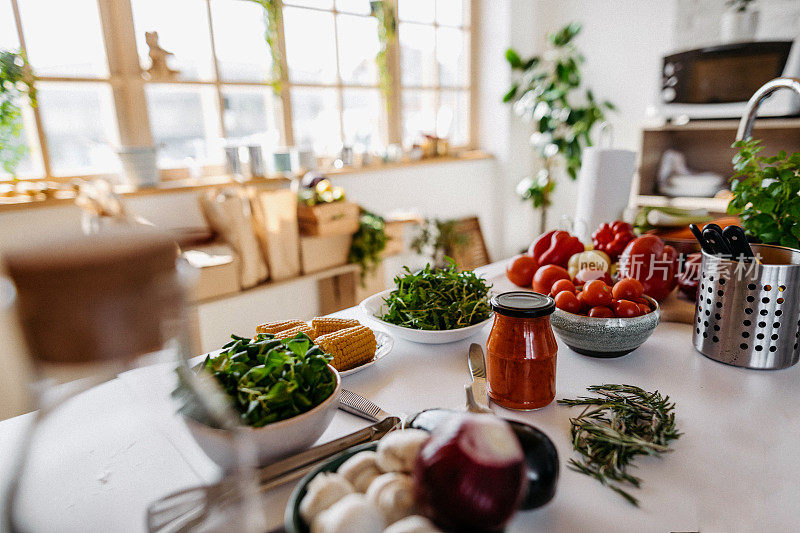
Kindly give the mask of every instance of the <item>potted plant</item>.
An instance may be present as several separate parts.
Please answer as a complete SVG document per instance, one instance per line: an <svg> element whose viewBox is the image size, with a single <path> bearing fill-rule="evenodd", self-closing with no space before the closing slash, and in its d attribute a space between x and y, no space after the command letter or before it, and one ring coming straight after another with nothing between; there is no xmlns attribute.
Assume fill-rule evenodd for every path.
<svg viewBox="0 0 800 533"><path fill-rule="evenodd" d="M33 83L33 76L23 53L5 50L0 52L0 164L5 172L15 177L17 168L27 152L27 148L22 137L23 126L21 105L27 97L32 106L36 104L36 95Z"/></svg>
<svg viewBox="0 0 800 533"><path fill-rule="evenodd" d="M754 40L757 32L759 17L759 12L753 5L755 0L729 0L725 2L728 8L723 14L721 20L721 40L725 43L730 43L750 41Z"/></svg>
<svg viewBox="0 0 800 533"><path fill-rule="evenodd" d="M535 130L531 137L531 143L542 161L542 168L535 176L522 179L516 190L523 199L531 201L534 208L541 208L541 228L543 232L546 222L546 208L550 203L550 196L554 189L556 174L562 170L575 180L581 165L583 148L592 145L592 127L605 119L604 109L615 109L610 102L597 102L591 90L581 88L582 78L580 66L585 60L572 42L582 27L577 23L572 23L547 37L551 47L543 54L524 59L513 49L507 49L506 58L513 71L519 72L519 76L502 100L512 104L515 113L531 122Z"/></svg>

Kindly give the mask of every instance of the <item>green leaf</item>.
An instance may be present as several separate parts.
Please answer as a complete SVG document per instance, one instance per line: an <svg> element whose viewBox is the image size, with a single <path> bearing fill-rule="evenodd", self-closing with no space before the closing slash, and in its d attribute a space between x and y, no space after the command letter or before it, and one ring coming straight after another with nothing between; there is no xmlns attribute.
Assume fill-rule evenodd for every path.
<svg viewBox="0 0 800 533"><path fill-rule="evenodd" d="M503 103L507 103L513 100L515 97L519 88L519 84L518 83L514 83L509 90L503 97L502 101Z"/></svg>
<svg viewBox="0 0 800 533"><path fill-rule="evenodd" d="M514 49L508 48L505 53L505 56L512 69L520 69L523 64L521 59L518 53Z"/></svg>

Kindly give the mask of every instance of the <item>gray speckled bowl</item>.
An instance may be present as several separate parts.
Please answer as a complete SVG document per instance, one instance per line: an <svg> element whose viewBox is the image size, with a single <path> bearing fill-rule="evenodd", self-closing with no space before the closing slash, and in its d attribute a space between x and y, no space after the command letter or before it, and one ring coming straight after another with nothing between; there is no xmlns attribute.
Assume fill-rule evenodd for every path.
<svg viewBox="0 0 800 533"><path fill-rule="evenodd" d="M637 348L652 334L660 319L660 310L657 302L651 298L645 297L649 300L652 312L638 317L630 318L598 318L579 315L556 309L551 316L551 323L554 331L572 350L580 354L593 357L608 358L624 356Z"/></svg>

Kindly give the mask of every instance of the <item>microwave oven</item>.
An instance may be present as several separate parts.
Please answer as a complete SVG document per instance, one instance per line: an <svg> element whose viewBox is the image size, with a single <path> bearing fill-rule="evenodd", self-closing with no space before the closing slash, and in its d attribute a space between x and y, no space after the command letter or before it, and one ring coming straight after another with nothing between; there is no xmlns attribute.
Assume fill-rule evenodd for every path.
<svg viewBox="0 0 800 533"><path fill-rule="evenodd" d="M691 119L729 118L740 118L744 112L747 101L757 89L770 80L777 77L800 77L800 39L793 41L766 41L737 43L708 47L671 54L663 58L660 113L666 119L681 117ZM800 113L800 97L789 91L779 91L766 100L759 109L759 116L790 116Z"/></svg>

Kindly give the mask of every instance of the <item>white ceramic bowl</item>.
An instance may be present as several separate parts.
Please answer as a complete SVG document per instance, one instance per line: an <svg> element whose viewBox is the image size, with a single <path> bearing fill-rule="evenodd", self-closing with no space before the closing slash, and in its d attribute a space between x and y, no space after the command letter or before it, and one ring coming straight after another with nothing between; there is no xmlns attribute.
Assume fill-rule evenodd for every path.
<svg viewBox="0 0 800 533"><path fill-rule="evenodd" d="M308 411L294 417L258 428L247 428L247 433L254 442L260 465L265 465L275 460L298 452L308 448L320 437L330 424L338 407L341 387L341 379L339 374L332 366L328 365L329 370L335 375L336 386L332 394L320 404ZM231 436L227 430L215 429L184 416L187 427L198 444L209 457L224 470L234 466Z"/></svg>
<svg viewBox="0 0 800 533"><path fill-rule="evenodd" d="M389 289L370 296L361 302L360 309L366 316L380 324L396 336L403 339L424 344L441 344L459 341L468 338L482 330L491 320L491 316L482 322L463 328L451 330L421 330L399 326L383 321L379 317L386 313L386 305L384 300L393 290Z"/></svg>

